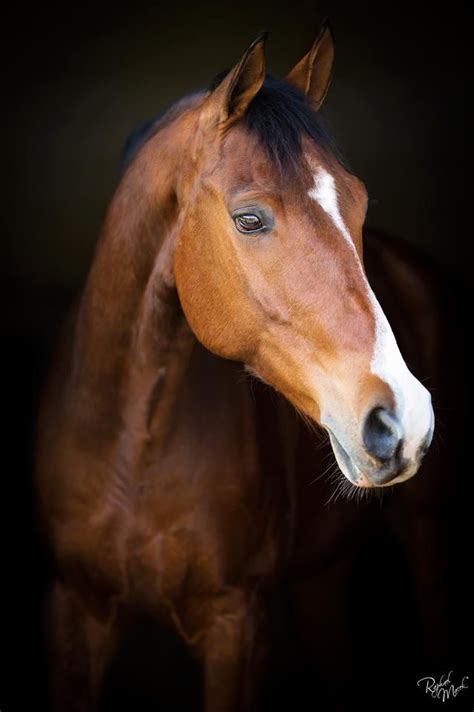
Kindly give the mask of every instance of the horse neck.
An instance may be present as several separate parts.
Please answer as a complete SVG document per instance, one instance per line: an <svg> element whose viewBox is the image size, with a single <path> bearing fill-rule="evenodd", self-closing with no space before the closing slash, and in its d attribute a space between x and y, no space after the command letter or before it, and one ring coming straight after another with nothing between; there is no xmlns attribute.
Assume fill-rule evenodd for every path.
<svg viewBox="0 0 474 712"><path fill-rule="evenodd" d="M158 378L171 350L179 347L183 355L190 347L191 335L181 311L172 276L170 249L178 212L176 196L178 174L186 149L186 131L170 125L155 135L143 148L127 172L110 205L81 302L76 323L68 390L74 400L94 419L106 419L112 429L122 427L124 419L144 420Z"/></svg>

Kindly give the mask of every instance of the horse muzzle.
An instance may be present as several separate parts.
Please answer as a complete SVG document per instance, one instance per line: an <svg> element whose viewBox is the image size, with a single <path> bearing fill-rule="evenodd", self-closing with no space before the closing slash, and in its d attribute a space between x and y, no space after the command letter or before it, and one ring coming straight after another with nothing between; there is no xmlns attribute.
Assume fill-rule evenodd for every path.
<svg viewBox="0 0 474 712"><path fill-rule="evenodd" d="M434 429L433 409L429 403L431 425L414 448L412 441L407 448L408 434L404 432L403 424L396 414L383 407L377 407L370 409L363 421L360 435L355 438L348 436L344 428L339 427L333 422L325 424L337 462L345 477L358 487L381 487L396 484L404 481L416 474L431 443ZM415 454L407 455L407 451Z"/></svg>

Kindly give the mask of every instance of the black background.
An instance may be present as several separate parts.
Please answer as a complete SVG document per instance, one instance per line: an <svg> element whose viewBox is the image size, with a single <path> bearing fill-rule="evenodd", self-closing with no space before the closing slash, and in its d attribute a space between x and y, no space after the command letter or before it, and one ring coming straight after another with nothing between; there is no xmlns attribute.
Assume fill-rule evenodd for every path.
<svg viewBox="0 0 474 712"><path fill-rule="evenodd" d="M459 292L457 338L464 339L468 326L463 311L471 280L472 202L469 181L471 159L468 129L471 82L468 70L472 41L465 5L453 3L435 8L433 4L286 1L246 2L230 3L137 2L70 5L13 5L3 18L2 57L5 126L3 130L2 290L4 379L3 551L3 623L0 698L1 711L44 708L45 663L41 645L41 621L47 559L38 542L30 481L33 422L40 385L57 329L86 273L101 220L118 179L118 157L125 138L133 128L191 90L204 85L221 69L232 65L262 28L270 31L267 55L270 72L284 75L309 48L324 16L330 16L336 37L336 63L333 83L324 108L325 117L355 172L365 180L371 198L367 223L404 238L438 265ZM148 634L144 654L139 644L121 663L137 686L154 677L153 666L167 665L159 641ZM466 499L453 553L456 571L467 575L473 563L465 558L472 534L469 446L466 442L464 490L458 495ZM459 601L456 635L459 639L456 675L468 674L470 661L469 607L460 574L451 596ZM404 665L393 666L393 689L380 690L380 710L400 687L408 689L414 682L403 678ZM467 694L442 707L472 710ZM401 662L412 641L396 640L397 654L392 658ZM136 693L127 709L152 709ZM468 435L469 416L451 413L444 417L457 418ZM306 709L319 709L317 689ZM367 665L367 688L375 685ZM382 604L376 609L382 626L384 613ZM414 696L420 709L427 701ZM456 466L464 461L457 452ZM433 701L429 709L443 706Z"/></svg>

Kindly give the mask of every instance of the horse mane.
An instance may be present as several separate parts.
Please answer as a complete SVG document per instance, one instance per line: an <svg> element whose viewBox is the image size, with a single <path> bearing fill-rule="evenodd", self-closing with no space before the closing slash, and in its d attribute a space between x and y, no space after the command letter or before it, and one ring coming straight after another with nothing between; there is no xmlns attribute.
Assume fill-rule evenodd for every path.
<svg viewBox="0 0 474 712"><path fill-rule="evenodd" d="M267 74L261 89L251 102L242 120L249 131L257 136L269 159L282 175L297 173L301 167L302 138L307 137L327 153L333 155L347 170L351 172L347 163L327 128L321 114L313 110L305 94L286 81ZM127 139L121 154L120 166L123 173L141 147L154 133L179 115L193 99L204 94L202 90L186 96L168 109L157 115L154 119L143 124L133 131ZM217 75L207 88L212 91L217 88L229 71L225 70Z"/></svg>
<svg viewBox="0 0 474 712"><path fill-rule="evenodd" d="M250 132L256 135L272 163L282 174L298 172L301 166L302 144L302 137L305 136L317 144L319 148L332 155L342 164L346 164L320 113L313 110L305 94L285 80L267 74L260 90L249 105L242 120ZM217 75L209 87L213 91L229 72L224 71Z"/></svg>

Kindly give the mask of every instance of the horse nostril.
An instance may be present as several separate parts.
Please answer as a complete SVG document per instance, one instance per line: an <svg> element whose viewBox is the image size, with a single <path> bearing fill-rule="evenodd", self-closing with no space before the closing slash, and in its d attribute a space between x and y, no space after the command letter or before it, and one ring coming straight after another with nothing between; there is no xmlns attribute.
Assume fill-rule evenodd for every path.
<svg viewBox="0 0 474 712"><path fill-rule="evenodd" d="M363 429L363 443L368 453L380 460L385 461L389 460L394 456L401 441L401 431L399 423L396 417L387 410L381 407L378 407L371 410L366 418Z"/></svg>

